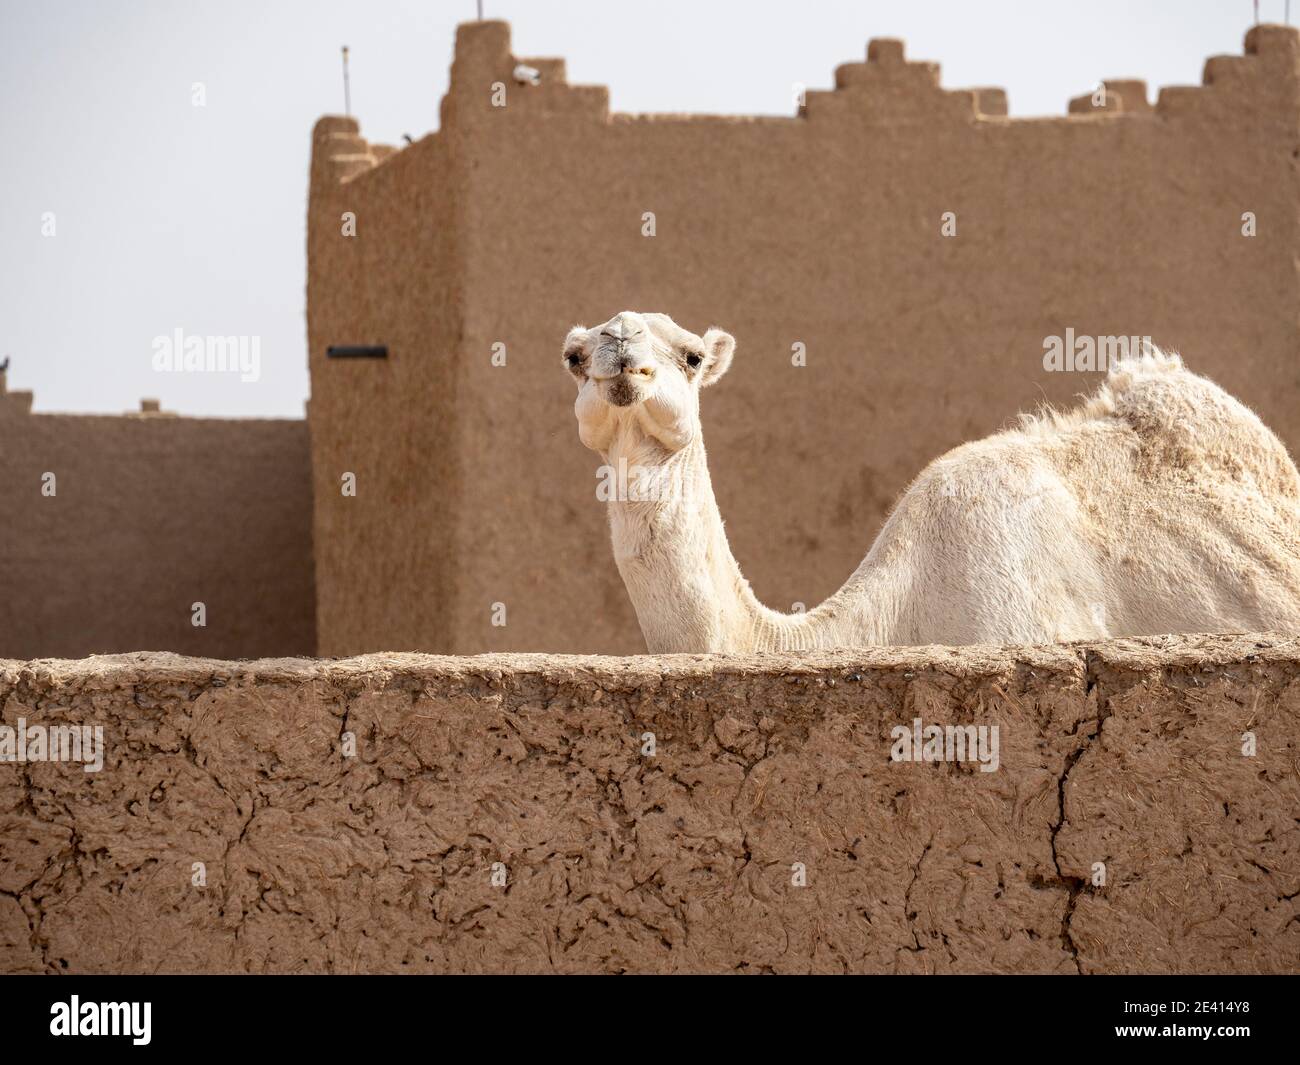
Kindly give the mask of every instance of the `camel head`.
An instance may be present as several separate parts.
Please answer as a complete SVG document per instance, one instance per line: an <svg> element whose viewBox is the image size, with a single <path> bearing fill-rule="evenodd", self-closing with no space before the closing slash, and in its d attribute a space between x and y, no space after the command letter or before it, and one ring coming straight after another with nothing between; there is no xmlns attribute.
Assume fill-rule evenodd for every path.
<svg viewBox="0 0 1300 1065"><path fill-rule="evenodd" d="M735 340L724 331L712 327L701 337L678 326L665 314L624 311L603 324L589 329L578 325L569 332L564 345L564 364L577 383L578 395L575 407L580 437L585 446L604 453L618 436L651 437L669 452L678 450L700 434L698 390L719 380L731 363Z"/></svg>

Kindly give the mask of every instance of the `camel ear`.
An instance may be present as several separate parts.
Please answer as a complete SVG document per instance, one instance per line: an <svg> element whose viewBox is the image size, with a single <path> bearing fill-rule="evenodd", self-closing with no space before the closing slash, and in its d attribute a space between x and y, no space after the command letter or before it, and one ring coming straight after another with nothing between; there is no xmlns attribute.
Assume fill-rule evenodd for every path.
<svg viewBox="0 0 1300 1065"><path fill-rule="evenodd" d="M580 389L585 379L585 364L590 352L590 343L587 331L583 326L579 325L572 328L566 336L563 349L563 366L574 378Z"/></svg>
<svg viewBox="0 0 1300 1065"><path fill-rule="evenodd" d="M726 373L731 363L735 348L735 340L731 335L717 328L709 328L702 338L708 360L701 382L701 387L706 387L714 383Z"/></svg>
<svg viewBox="0 0 1300 1065"><path fill-rule="evenodd" d="M581 354L589 354L588 348L589 344L588 331L584 325L575 325L568 333L565 340L563 350L565 357L572 352L577 352Z"/></svg>

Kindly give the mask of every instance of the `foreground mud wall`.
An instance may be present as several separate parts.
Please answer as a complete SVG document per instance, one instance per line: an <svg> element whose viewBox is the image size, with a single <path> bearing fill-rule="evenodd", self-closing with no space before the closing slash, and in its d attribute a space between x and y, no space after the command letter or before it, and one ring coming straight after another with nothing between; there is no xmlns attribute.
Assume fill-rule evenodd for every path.
<svg viewBox="0 0 1300 1065"><path fill-rule="evenodd" d="M0 705L5 725L102 724L108 752L101 772L55 763L0 763L0 970L12 972L1135 972L1300 972L1300 641L1269 637L1170 638L1055 649L905 649L802 656L626 658L373 656L343 661L277 660L239 663L145 654L72 661L0 662ZM998 767L890 760L893 727L923 724L999 726Z"/></svg>
<svg viewBox="0 0 1300 1065"><path fill-rule="evenodd" d="M307 426L303 420L181 418L158 413L118 416L32 414L30 393L8 393L0 371L0 531L0 657L16 658L158 649L234 658L316 652L311 534L311 476ZM203 626L195 626L194 603L204 604Z"/></svg>

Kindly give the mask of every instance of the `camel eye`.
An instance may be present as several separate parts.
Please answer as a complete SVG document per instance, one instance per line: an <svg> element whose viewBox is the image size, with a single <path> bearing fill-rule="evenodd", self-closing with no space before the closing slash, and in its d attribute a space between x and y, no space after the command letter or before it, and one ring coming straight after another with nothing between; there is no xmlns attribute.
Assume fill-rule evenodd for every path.
<svg viewBox="0 0 1300 1065"><path fill-rule="evenodd" d="M577 367L581 361L581 356L576 353L571 353L566 356L566 362L571 369Z"/></svg>
<svg viewBox="0 0 1300 1065"><path fill-rule="evenodd" d="M703 358L701 354L692 352L686 355L686 361L688 365L694 368L700 366Z"/></svg>

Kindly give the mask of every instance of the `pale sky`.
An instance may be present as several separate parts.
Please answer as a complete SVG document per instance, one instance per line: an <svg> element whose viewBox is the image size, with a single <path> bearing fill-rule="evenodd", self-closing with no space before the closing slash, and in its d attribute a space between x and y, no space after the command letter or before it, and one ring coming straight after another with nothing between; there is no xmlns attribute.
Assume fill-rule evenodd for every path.
<svg viewBox="0 0 1300 1065"><path fill-rule="evenodd" d="M432 130L448 79L455 25L475 16L475 0L82 0L0 0L0 359L10 355L9 388L34 390L37 411L122 412L156 396L166 409L188 414L301 417L308 392L305 340L305 206L310 129L320 114L342 112L340 45L351 47L352 107L368 140L399 144ZM1068 100L1108 77L1144 77L1150 86L1199 83L1206 56L1239 53L1253 16L1250 0L699 0L484 0L485 16L511 21L516 56L563 56L571 83L607 85L615 111L792 115L792 84L829 89L838 63L861 60L871 36L902 37L910 58L938 61L945 87L1002 86L1008 91L1011 115L1064 115ZM153 369L153 339L180 328L186 333L261 337L262 374L255 384L233 375L159 374ZM1261 20L1283 22L1285 0L1260 0ZM206 107L191 105L193 83L205 84ZM54 236L41 234L46 212L54 214Z"/></svg>

